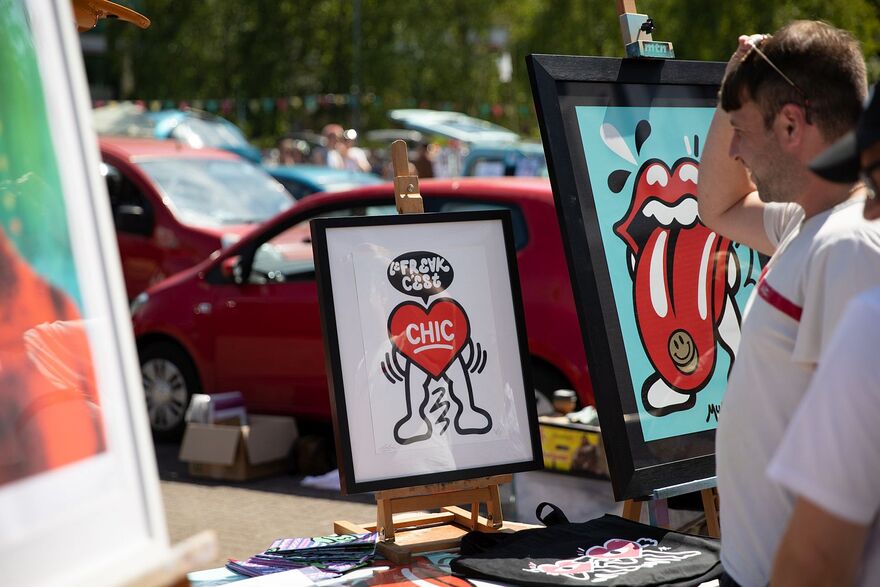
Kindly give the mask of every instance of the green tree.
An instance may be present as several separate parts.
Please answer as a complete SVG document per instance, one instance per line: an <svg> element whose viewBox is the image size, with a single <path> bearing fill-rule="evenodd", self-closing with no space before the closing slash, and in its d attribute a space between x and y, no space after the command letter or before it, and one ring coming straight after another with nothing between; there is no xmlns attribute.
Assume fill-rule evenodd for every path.
<svg viewBox="0 0 880 587"><path fill-rule="evenodd" d="M138 7L154 20L146 32L128 27L107 27L116 75L128 81L120 87L121 99L196 100L236 99L236 110L223 113L240 123L253 137L271 139L291 128L318 128L329 121L350 122L353 96L361 100L363 128L389 126L386 113L390 108L423 106L461 110L483 117L499 117L503 124L537 135L525 59L530 52L621 57L624 53L615 5L608 0L498 0L491 2L452 0L425 3L372 0L201 0L193 3L176 0L141 0ZM871 80L880 77L876 56L880 50L880 0L804 0L716 2L701 0L640 0L638 9L654 18L656 39L672 41L679 59L727 60L740 33L772 31L794 18L819 18L851 31L861 42L865 54L871 57ZM512 55L513 75L511 82L501 82L495 62L505 51ZM360 47L354 45L355 1L360 3ZM493 40L500 34L507 39L502 45ZM279 103L276 99L293 97L294 101Z"/></svg>

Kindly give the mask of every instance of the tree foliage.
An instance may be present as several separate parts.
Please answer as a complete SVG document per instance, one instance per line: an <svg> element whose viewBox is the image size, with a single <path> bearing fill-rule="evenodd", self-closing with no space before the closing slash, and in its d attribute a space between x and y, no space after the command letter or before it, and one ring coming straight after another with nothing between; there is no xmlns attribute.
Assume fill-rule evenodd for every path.
<svg viewBox="0 0 880 587"><path fill-rule="evenodd" d="M367 0L143 0L136 6L154 20L146 32L128 27L108 27L116 79L129 80L119 86L120 99L180 100L234 99L237 107L230 115L256 136L275 136L293 127L318 127L332 119L350 124L358 101L362 127L389 126L385 111L395 107L429 107L462 110L486 118L490 116L521 131L536 133L524 56L534 53L623 56L616 4L608 0L497 0L493 2L450 0L426 2ZM727 60L740 33L772 31L792 19L819 18L850 31L861 41L865 54L871 58L873 80L880 74L876 59L880 46L880 0L740 0L736 2L707 2L703 0L640 0L638 8L656 21L655 38L673 42L678 59ZM291 109L247 108L254 101L285 97L307 97L301 105L293 101ZM497 61L504 51L510 53L513 70L510 82L499 80ZM333 94L334 99L309 100Z"/></svg>

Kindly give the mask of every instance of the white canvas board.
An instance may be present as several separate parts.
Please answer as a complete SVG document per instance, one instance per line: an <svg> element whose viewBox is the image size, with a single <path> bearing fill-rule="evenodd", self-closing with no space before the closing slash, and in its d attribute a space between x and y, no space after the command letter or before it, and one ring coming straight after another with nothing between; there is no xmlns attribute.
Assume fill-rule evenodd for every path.
<svg viewBox="0 0 880 587"><path fill-rule="evenodd" d="M0 323L7 334L16 332L28 310L40 317L26 332L23 347L15 335L7 339L0 377L14 375L19 381L0 390L6 422L15 430L3 438L0 484L0 559L4 585L111 585L133 580L158 566L170 551L131 327L105 185L99 174L98 144L90 127L89 102L82 60L69 0L6 0L7 35L15 35L18 64L5 74L39 91L15 96L23 106L16 120L15 104L0 108L0 151L5 151L0 183L4 182L2 223L4 246L19 267L27 267L27 281L54 292L57 307L65 308L54 320L46 307L35 309L38 297L21 297L15 316ZM88 406L90 424L76 428L70 420L58 420L62 425L48 428L54 410L82 403ZM32 169L16 147L25 147L21 124L33 129L29 144L41 144L40 165ZM64 455L63 446L84 442L76 432L88 429L93 435L90 447ZM35 243L37 234L57 235L57 246L21 246ZM18 442L21 457L16 463L9 448ZM86 403L77 393L89 394ZM82 345L70 347L71 339Z"/></svg>

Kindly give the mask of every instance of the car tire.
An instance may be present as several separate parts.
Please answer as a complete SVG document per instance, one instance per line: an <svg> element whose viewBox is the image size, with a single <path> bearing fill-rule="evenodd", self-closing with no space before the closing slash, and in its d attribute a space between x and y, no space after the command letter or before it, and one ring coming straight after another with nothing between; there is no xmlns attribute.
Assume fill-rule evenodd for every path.
<svg viewBox="0 0 880 587"><path fill-rule="evenodd" d="M532 366L533 384L535 391L536 410L538 415L551 415L555 413L552 400L554 391L558 389L570 389L571 385L561 374L552 367L547 365L542 362L533 361Z"/></svg>
<svg viewBox="0 0 880 587"><path fill-rule="evenodd" d="M201 386L193 362L185 350L175 343L164 341L147 345L140 353L141 371L148 414L154 438L161 440L179 440L185 428L185 413L192 395L201 391Z"/></svg>

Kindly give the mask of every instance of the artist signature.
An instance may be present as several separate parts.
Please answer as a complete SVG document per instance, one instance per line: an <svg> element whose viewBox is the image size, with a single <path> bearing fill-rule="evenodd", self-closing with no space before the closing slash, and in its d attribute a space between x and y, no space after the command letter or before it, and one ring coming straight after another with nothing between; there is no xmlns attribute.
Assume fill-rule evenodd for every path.
<svg viewBox="0 0 880 587"><path fill-rule="evenodd" d="M713 404L709 403L708 407L706 419L707 424L710 420L713 416L715 420L717 423L721 408L721 404Z"/></svg>

